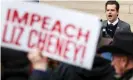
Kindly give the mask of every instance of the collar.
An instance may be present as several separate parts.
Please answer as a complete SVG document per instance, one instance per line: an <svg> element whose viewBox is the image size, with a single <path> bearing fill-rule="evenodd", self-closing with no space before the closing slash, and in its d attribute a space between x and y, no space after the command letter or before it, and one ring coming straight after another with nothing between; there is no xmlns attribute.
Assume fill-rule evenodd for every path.
<svg viewBox="0 0 133 80"><path fill-rule="evenodd" d="M116 25L118 23L119 19L118 18L112 23L108 21L108 24L111 24Z"/></svg>

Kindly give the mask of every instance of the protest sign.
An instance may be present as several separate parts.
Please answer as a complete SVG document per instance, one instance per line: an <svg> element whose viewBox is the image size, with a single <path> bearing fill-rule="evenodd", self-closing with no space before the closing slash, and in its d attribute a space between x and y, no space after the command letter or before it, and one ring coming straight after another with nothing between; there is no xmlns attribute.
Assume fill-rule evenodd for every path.
<svg viewBox="0 0 133 80"><path fill-rule="evenodd" d="M5 47L14 49L18 50L27 51L31 50L34 48L39 48L42 52L43 55L51 58L57 60L65 62L74 65L82 67L87 69L91 69L93 63L93 59L95 54L96 47L100 31L100 23L99 19L95 16L77 11L70 10L57 7L46 4L29 3L25 3L5 2L7 3L2 3L2 28L1 26L2 32L2 37L1 39L2 43L2 47Z"/></svg>

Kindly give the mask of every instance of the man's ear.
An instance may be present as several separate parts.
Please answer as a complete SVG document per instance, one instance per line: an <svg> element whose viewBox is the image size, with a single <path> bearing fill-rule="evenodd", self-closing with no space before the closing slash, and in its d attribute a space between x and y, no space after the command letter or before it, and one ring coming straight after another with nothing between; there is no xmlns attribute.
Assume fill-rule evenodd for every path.
<svg viewBox="0 0 133 80"><path fill-rule="evenodd" d="M119 16L119 13L116 15Z"/></svg>
<svg viewBox="0 0 133 80"><path fill-rule="evenodd" d="M119 11L117 11L117 16L119 16Z"/></svg>

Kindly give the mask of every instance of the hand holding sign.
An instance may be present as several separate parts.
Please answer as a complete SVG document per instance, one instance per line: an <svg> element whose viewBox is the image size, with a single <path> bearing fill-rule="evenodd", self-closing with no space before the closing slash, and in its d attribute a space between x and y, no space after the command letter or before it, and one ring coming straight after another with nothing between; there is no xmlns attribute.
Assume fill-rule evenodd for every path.
<svg viewBox="0 0 133 80"><path fill-rule="evenodd" d="M41 70L44 71L46 70L48 66L48 62L47 58L42 56L42 54L38 49L34 49L34 50L28 53L28 58L32 64L32 67L37 70Z"/></svg>

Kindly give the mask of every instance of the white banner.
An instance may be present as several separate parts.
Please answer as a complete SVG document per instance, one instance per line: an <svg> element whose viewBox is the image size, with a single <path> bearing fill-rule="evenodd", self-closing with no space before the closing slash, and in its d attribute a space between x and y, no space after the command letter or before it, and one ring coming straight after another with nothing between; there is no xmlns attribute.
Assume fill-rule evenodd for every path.
<svg viewBox="0 0 133 80"><path fill-rule="evenodd" d="M95 56L96 47L100 31L100 23L99 19L95 16L86 13L82 13L77 11L70 10L52 6L46 4L26 3L18 3L12 2L4 3L3 1L2 6L2 28L1 26L2 32L2 37L1 39L2 43L2 47L6 47L18 50L27 51L31 50L34 48L38 48L42 51L43 55L48 57L74 65L82 67L82 68L91 69L93 62L94 54Z"/></svg>

